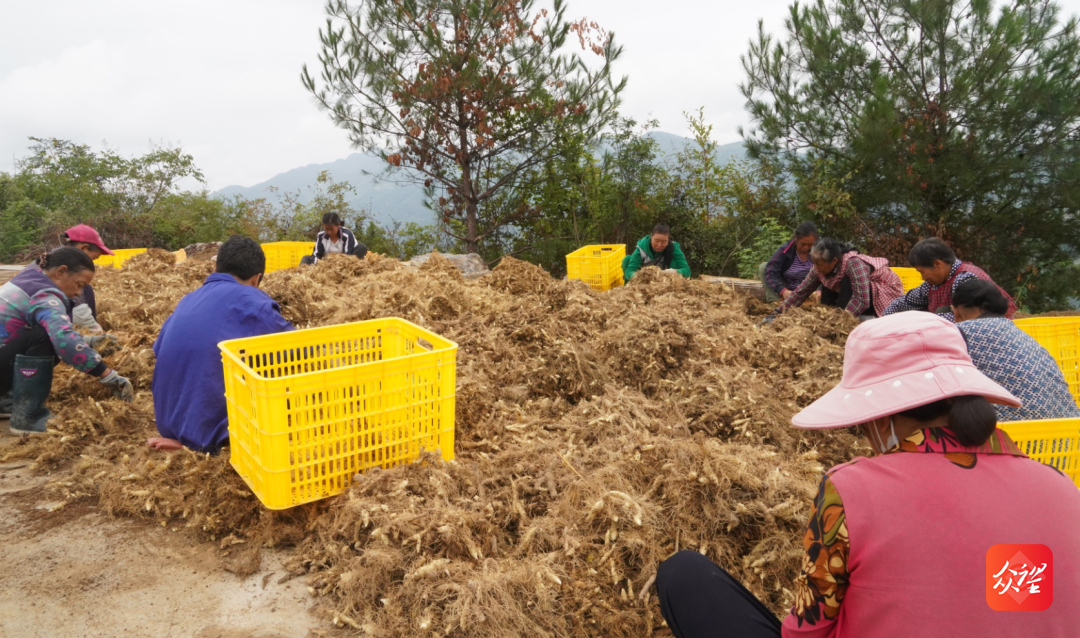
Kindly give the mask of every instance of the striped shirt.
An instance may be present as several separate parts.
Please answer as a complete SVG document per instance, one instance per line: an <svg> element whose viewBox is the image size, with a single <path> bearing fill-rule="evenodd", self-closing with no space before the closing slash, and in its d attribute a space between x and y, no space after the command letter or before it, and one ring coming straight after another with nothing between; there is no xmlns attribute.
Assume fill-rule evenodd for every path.
<svg viewBox="0 0 1080 638"><path fill-rule="evenodd" d="M784 272L784 276L788 289L795 291L814 267L811 258L803 261L796 254L789 268Z"/></svg>

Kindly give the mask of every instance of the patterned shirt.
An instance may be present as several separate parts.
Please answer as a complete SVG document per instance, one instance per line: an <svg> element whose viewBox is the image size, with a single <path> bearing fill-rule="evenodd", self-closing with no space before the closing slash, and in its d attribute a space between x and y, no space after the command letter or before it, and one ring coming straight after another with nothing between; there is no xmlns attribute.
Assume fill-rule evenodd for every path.
<svg viewBox="0 0 1080 638"><path fill-rule="evenodd" d="M0 345L8 343L30 331L39 327L45 330L58 358L79 371L99 377L107 369L100 355L86 344L82 337L75 329L69 314L69 300L40 269L26 268L8 282L0 286Z"/></svg>
<svg viewBox="0 0 1080 638"><path fill-rule="evenodd" d="M1012 320L1002 317L984 317L961 322L958 326L967 341L969 353L976 367L1023 402L1023 407L995 406L1000 421L1030 420L1080 417L1080 409L1070 393L1062 372L1049 352L1030 336L1017 327Z"/></svg>
<svg viewBox="0 0 1080 638"><path fill-rule="evenodd" d="M888 305L883 314L887 315L899 312L914 310L935 312L939 307L950 306L952 297L959 285L970 278L975 277L994 283L986 273L973 265L956 260L952 265L949 276L941 285L935 286L924 281L921 285L911 290ZM1005 291L998 286L999 291L1004 295L1009 305L1006 316L1011 318L1017 309L1015 302ZM955 320L951 312L942 314L950 320Z"/></svg>
<svg viewBox="0 0 1080 638"><path fill-rule="evenodd" d="M832 635L826 627L836 621L850 582L849 559L849 540L844 507L839 492L827 474L820 483L803 541L805 550L801 573L795 580L795 603L784 623L784 635ZM899 447L887 453L938 453L959 468L970 469L976 467L978 455L999 454L1026 457L1004 431L998 430L981 446L969 447L959 444L953 432L946 428L930 428L917 431L903 441Z"/></svg>
<svg viewBox="0 0 1080 638"><path fill-rule="evenodd" d="M902 286L898 276L888 268L888 263L886 259L870 257L852 252L844 255L833 274L825 278L815 269L810 272L802 282L769 316L774 317L791 308L799 306L815 291L823 285L838 293L842 279L849 278L852 288L852 297L844 309L857 317L869 311L879 316L896 296L902 293Z"/></svg>

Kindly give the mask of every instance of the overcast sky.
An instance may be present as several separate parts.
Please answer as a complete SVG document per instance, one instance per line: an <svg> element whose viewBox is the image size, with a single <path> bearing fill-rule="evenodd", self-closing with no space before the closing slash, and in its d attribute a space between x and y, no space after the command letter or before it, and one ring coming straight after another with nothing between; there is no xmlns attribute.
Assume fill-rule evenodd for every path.
<svg viewBox="0 0 1080 638"><path fill-rule="evenodd" d="M63 138L98 148L104 144L127 156L146 153L152 140L183 145L205 174L211 191L232 184L249 186L295 167L343 158L352 152L345 135L316 107L298 79L302 64L317 65L318 30L324 23L323 0L186 0L179 2L120 0L54 0L47 2L0 0L0 171L12 171L15 159L26 154L29 136ZM789 0L726 1L678 0L645 3L622 0L568 0L567 18L586 17L613 32L625 50L615 72L630 76L621 111L634 119L658 118L661 130L686 135L684 112L703 106L718 142L738 141L736 126L748 123L737 86L743 76L740 59L761 18L769 31L780 34ZM1080 0L1063 0L1066 15L1079 12Z"/></svg>

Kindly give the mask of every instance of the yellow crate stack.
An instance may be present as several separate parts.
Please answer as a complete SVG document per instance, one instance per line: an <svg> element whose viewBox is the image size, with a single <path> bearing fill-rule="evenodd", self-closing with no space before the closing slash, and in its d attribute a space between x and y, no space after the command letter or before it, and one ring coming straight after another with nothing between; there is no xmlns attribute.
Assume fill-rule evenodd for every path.
<svg viewBox="0 0 1080 638"><path fill-rule="evenodd" d="M114 255L100 255L94 262L97 267L102 266L120 268L126 261L139 254L146 252L148 248L135 248L133 249L113 249Z"/></svg>
<svg viewBox="0 0 1080 638"><path fill-rule="evenodd" d="M1009 434L1020 450L1033 459L1056 468L1071 479L1080 488L1080 419L1054 419L1027 421L999 422L998 427Z"/></svg>
<svg viewBox="0 0 1080 638"><path fill-rule="evenodd" d="M439 452L444 460L454 459L456 364L457 344L402 319L388 318L221 342L229 425L231 464L265 506L272 509L282 509L341 493L349 486L355 473L377 466L385 468L417 460L424 451Z"/></svg>
<svg viewBox="0 0 1080 638"><path fill-rule="evenodd" d="M917 287L924 282L919 272L915 268L901 267L889 267L900 277L905 293Z"/></svg>
<svg viewBox="0 0 1080 638"><path fill-rule="evenodd" d="M1035 317L1015 320L1016 326L1023 330L1044 347L1053 357L1062 371L1074 399L1080 404L1080 331L1080 317Z"/></svg>
<svg viewBox="0 0 1080 638"><path fill-rule="evenodd" d="M584 281L597 291L603 291L623 285L622 261L625 256L625 245L587 245L571 253L566 256L568 279L576 279Z"/></svg>
<svg viewBox="0 0 1080 638"><path fill-rule="evenodd" d="M298 266L302 257L313 254L315 242L298 242L282 241L261 244L266 257L266 266L265 273L269 273Z"/></svg>

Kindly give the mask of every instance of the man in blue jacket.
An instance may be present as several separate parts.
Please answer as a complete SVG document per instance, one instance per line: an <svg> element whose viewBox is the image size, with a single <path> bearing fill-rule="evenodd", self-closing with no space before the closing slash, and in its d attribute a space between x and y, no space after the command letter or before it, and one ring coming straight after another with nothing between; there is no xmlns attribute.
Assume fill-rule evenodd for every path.
<svg viewBox="0 0 1080 638"><path fill-rule="evenodd" d="M258 288L265 269L265 256L259 244L248 237L233 236L219 248L215 273L209 276L201 287L185 296L164 324L154 345L156 359L152 387L157 427L161 437L150 439L147 443L154 448L172 450L185 446L197 451L215 453L228 444L228 426L223 369L218 343L227 340L280 332L295 329L282 317L279 305Z"/></svg>

